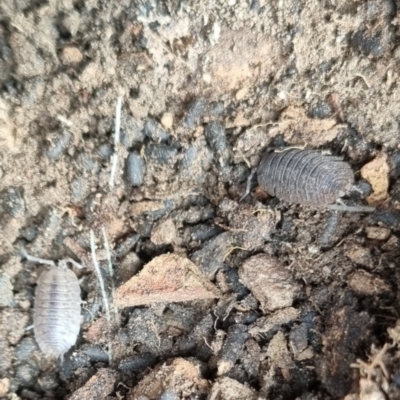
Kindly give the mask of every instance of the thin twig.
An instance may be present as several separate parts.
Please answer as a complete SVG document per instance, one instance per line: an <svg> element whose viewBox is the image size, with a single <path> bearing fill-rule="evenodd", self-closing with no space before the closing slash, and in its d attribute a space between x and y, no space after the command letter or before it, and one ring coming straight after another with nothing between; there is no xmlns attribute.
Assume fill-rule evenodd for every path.
<svg viewBox="0 0 400 400"><path fill-rule="evenodd" d="M95 270L96 275L98 279L100 287L107 319L109 323L111 321L109 307L108 301L105 289L104 283L100 270L95 251L95 239L94 234L92 230L90 230L90 239L91 251L92 259Z"/></svg>
<svg viewBox="0 0 400 400"><path fill-rule="evenodd" d="M110 179L109 183L111 190L114 186L116 173L117 172L118 160L118 150L120 139L121 112L122 102L122 98L118 96L116 107L115 127L114 140L114 145L115 147L113 156L112 154L111 168Z"/></svg>
<svg viewBox="0 0 400 400"><path fill-rule="evenodd" d="M116 298L115 297L115 288L113 279L113 269L111 257L111 253L107 236L106 231L104 226L101 227L102 231L104 246L108 263L109 272L111 279L111 283L112 299ZM118 312L116 308L117 307L113 307L114 313L116 318L118 316Z"/></svg>

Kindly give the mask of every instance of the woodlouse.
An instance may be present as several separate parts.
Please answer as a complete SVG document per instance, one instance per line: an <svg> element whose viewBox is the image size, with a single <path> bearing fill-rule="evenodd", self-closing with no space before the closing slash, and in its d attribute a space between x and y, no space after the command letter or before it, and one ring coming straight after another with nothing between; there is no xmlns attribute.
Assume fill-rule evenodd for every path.
<svg viewBox="0 0 400 400"><path fill-rule="evenodd" d="M320 207L329 205L348 192L353 184L353 172L350 166L339 157L322 154L314 150L310 150L290 149L279 153L275 152L265 154L260 163L257 172L258 182L261 187L270 194L288 202Z"/></svg>
<svg viewBox="0 0 400 400"><path fill-rule="evenodd" d="M42 352L47 355L56 357L64 355L76 342L80 330L81 314L81 305L80 288L78 280L74 272L67 268L67 263L69 262L80 267L78 263L70 259L61 260L57 267L53 261L40 259L29 255L25 255L29 261L38 262L50 265L50 267L42 273L38 281L35 295L34 318L34 332L35 338Z"/></svg>

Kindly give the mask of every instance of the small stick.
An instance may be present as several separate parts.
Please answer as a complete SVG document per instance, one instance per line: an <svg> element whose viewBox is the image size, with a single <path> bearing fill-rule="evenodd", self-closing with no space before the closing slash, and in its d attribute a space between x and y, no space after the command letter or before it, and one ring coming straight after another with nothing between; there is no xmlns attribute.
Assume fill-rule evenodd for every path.
<svg viewBox="0 0 400 400"><path fill-rule="evenodd" d="M112 156L111 167L111 171L109 184L111 189L114 187L116 171L117 171L118 159L118 148L120 140L120 134L121 116L122 98L118 96L116 107L115 129L114 138L114 147L115 145L114 153Z"/></svg>
<svg viewBox="0 0 400 400"><path fill-rule="evenodd" d="M101 291L102 296L107 319L110 324L111 321L109 307L108 301L105 289L104 283L100 270L95 251L95 239L94 234L92 230L90 230L90 236L91 252L93 264L95 269L96 275L98 279Z"/></svg>
<svg viewBox="0 0 400 400"><path fill-rule="evenodd" d="M113 269L111 257L111 253L105 228L106 227L102 226L102 231L104 246L108 263L109 273L111 278L113 277ZM115 288L113 279L111 279L111 284L112 297L114 300L115 294ZM116 318L118 316L118 312L116 308L117 307L113 307Z"/></svg>
<svg viewBox="0 0 400 400"><path fill-rule="evenodd" d="M115 130L115 138L114 136L115 141L114 143L116 147L119 144L120 140L120 132L121 118L122 98L120 97L117 98L116 111Z"/></svg>

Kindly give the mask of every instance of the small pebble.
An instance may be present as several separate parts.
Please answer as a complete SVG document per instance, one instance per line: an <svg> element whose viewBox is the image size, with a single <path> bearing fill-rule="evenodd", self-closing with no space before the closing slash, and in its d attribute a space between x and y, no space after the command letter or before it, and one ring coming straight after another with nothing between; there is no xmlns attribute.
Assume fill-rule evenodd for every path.
<svg viewBox="0 0 400 400"><path fill-rule="evenodd" d="M201 118L204 114L206 109L206 105L207 105L205 100L201 98L192 101L189 106L188 111L184 120L184 124L187 128L192 129L194 129L199 123Z"/></svg>
<svg viewBox="0 0 400 400"><path fill-rule="evenodd" d="M156 358L153 354L149 353L142 353L144 354L136 355L133 357L128 357L122 360L119 365L119 369L123 371L128 371L138 373L144 370L153 366L156 362Z"/></svg>
<svg viewBox="0 0 400 400"><path fill-rule="evenodd" d="M146 167L145 162L138 152L133 152L129 154L126 164L126 174L128 182L133 186L141 186L143 183Z"/></svg>
<svg viewBox="0 0 400 400"><path fill-rule="evenodd" d="M72 46L68 46L63 49L61 58L64 65L71 65L79 63L83 60L83 55L77 47Z"/></svg>
<svg viewBox="0 0 400 400"><path fill-rule="evenodd" d="M3 205L6 212L10 215L15 218L19 217L23 215L25 211L25 203L21 189L16 187L10 187L4 190L1 196L0 200L3 200Z"/></svg>
<svg viewBox="0 0 400 400"><path fill-rule="evenodd" d="M357 264L363 265L367 267L371 266L372 263L372 259L371 254L369 249L360 246L354 245L345 251L345 255L352 261Z"/></svg>
<svg viewBox="0 0 400 400"><path fill-rule="evenodd" d="M34 385L40 372L38 367L33 365L33 363L31 364L23 364L19 366L16 368L15 377L22 387L30 387Z"/></svg>
<svg viewBox="0 0 400 400"><path fill-rule="evenodd" d="M163 126L167 129L171 129L173 125L173 123L174 117L172 113L164 113L161 119L161 122Z"/></svg>
<svg viewBox="0 0 400 400"><path fill-rule="evenodd" d="M208 143L218 161L219 164L222 168L228 164L230 158L229 145L225 133L225 128L223 124L216 121L211 121L207 126L205 130L205 136Z"/></svg>
<svg viewBox="0 0 400 400"><path fill-rule="evenodd" d="M151 118L150 118L145 122L143 131L145 135L154 141L159 143L164 142L169 139L169 134L161 127L155 119Z"/></svg>
<svg viewBox="0 0 400 400"><path fill-rule="evenodd" d="M112 146L111 145L106 143L107 144L102 144L98 149L98 153L100 157L104 160L109 160L113 152Z"/></svg>
<svg viewBox="0 0 400 400"><path fill-rule="evenodd" d="M69 131L65 130L60 134L54 134L50 135L49 140L50 138L50 144L44 153L45 156L52 160L59 158L67 148L70 141L72 137L72 135Z"/></svg>
<svg viewBox="0 0 400 400"><path fill-rule="evenodd" d="M26 240L30 242L32 242L37 236L37 232L38 234L37 228L33 227L26 227L21 230L21 236Z"/></svg>
<svg viewBox="0 0 400 400"><path fill-rule="evenodd" d="M11 307L14 301L13 294L13 287L11 283L10 279L7 275L3 274L1 275L0 276L0 307Z"/></svg>
<svg viewBox="0 0 400 400"><path fill-rule="evenodd" d="M150 239L153 244L157 245L163 245L175 243L177 239L177 231L174 222L170 219L166 219L168 220L162 221L153 228Z"/></svg>
<svg viewBox="0 0 400 400"><path fill-rule="evenodd" d="M366 230L366 234L369 239L381 240L385 240L389 238L391 233L390 229L383 227L366 227L365 232Z"/></svg>
<svg viewBox="0 0 400 400"><path fill-rule="evenodd" d="M8 392L10 387L10 383L9 379L5 378L1 379L0 380L0 397L4 397L6 396Z"/></svg>
<svg viewBox="0 0 400 400"><path fill-rule="evenodd" d="M33 338L34 337L24 337L16 347L15 351L15 355L18 361L22 362L30 358L33 352L38 350L38 346Z"/></svg>

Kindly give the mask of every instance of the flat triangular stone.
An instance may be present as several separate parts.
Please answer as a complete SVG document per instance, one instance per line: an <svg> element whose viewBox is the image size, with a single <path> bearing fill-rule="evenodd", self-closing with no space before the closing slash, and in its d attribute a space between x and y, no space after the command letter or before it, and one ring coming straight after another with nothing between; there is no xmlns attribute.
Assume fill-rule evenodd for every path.
<svg viewBox="0 0 400 400"><path fill-rule="evenodd" d="M150 263L146 264L140 273L121 286L116 290L114 302L117 307L121 308L142 305L147 305L156 302L178 302L194 300L215 298L220 296L218 289L200 272L196 265L186 258L173 254L165 254L154 258Z"/></svg>

